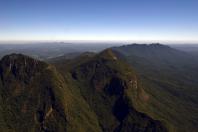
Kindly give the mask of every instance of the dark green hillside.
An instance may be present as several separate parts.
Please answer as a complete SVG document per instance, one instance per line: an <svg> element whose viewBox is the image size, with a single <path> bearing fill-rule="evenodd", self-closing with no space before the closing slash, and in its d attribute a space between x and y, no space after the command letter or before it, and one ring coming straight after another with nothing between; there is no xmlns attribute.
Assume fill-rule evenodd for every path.
<svg viewBox="0 0 198 132"><path fill-rule="evenodd" d="M120 57L128 62L137 72L140 76L142 85L144 89L150 96L150 100L147 104L140 103L136 105L143 111L154 117L159 118L171 125L169 126L172 131L197 131L198 118L198 68L197 70L198 64L197 59L191 55L187 53L170 48L170 47L158 44L145 45L141 45L133 44L135 45L130 45L118 47L113 48L114 51L118 52Z"/></svg>
<svg viewBox="0 0 198 132"><path fill-rule="evenodd" d="M71 92L61 76L61 75L56 72L55 68L43 62L35 60L26 56L18 54L12 54L3 58L0 63L0 78L1 76L0 85L0 131L4 132L11 131L25 131L23 132L32 131L36 132L41 131L100 131L94 112L92 112L87 104L80 95L75 94L75 95Z"/></svg>
<svg viewBox="0 0 198 132"><path fill-rule="evenodd" d="M162 122L152 118L147 115L136 110L133 104L133 99L141 99L139 96L140 94L145 101L148 97L144 90L136 83L139 82L134 71L126 64L118 59L111 50L106 50L98 54L85 53L73 59L55 60L54 65L59 69L56 72L56 68L48 64L20 54L13 54L3 57L0 63L0 130L4 132L11 131L25 131L23 132L32 131L36 132L41 131L60 131L58 132L66 131L71 132L75 131L79 132L96 131L94 132L107 131L124 131L122 132L131 131L143 132L152 131L167 131Z"/></svg>
<svg viewBox="0 0 198 132"><path fill-rule="evenodd" d="M58 80L53 80L53 73L50 69L50 67L46 64L22 55L12 54L13 55L6 56L1 60L0 65L0 75L1 79L0 86L1 99L0 103L1 109L0 113L1 117L1 124L0 126L2 131L33 131L61 130L65 130L67 121L66 116L64 112L64 107L61 101L61 98L57 98L56 96L59 96L61 92L59 88L53 83ZM57 120L61 121L60 125Z"/></svg>
<svg viewBox="0 0 198 132"><path fill-rule="evenodd" d="M147 131L166 131L166 129L161 122L153 119L147 115L137 111L133 105L133 98L139 99L138 95L142 95L141 99L147 99L146 93L137 84L138 80L136 75L134 71L126 64L120 60L115 55L110 49L104 51L99 54L90 56L84 55L80 56L73 60L63 60L61 64L60 61L55 63L56 66L62 74L68 78L69 73L70 77L74 84L77 84L77 88L80 92L83 97L87 102L92 110L96 113L100 126L103 131L124 131L122 132L131 131L140 132Z"/></svg>
<svg viewBox="0 0 198 132"><path fill-rule="evenodd" d="M0 63L0 131L25 131L52 131L85 132L89 131L98 132L126 132L130 131L139 132L163 132L167 131L178 132L184 131L185 132L189 130L193 132L197 130L198 118L198 103L197 76L197 63L193 57L185 53L166 46L155 44L151 45L132 45L103 50L99 54L88 52L81 54L73 54L70 56L63 56L48 60L48 64L20 54L13 54L3 57Z"/></svg>

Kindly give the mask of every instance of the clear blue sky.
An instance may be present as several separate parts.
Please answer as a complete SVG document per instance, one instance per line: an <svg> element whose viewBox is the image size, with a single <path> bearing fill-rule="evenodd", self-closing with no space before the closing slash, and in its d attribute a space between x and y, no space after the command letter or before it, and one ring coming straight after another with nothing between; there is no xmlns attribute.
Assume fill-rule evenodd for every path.
<svg viewBox="0 0 198 132"><path fill-rule="evenodd" d="M163 41L194 42L198 42L198 0L0 0L0 40L74 40L114 40L121 41L119 40L130 41Z"/></svg>

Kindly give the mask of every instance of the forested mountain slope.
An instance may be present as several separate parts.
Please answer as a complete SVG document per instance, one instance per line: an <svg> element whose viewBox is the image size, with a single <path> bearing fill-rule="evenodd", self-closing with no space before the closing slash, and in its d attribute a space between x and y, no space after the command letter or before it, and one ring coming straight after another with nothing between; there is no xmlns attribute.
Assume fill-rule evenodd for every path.
<svg viewBox="0 0 198 132"><path fill-rule="evenodd" d="M140 76L142 84L144 89L150 96L150 100L148 104L143 105L139 105L140 109L147 113L149 113L155 117L159 118L173 125L169 127L175 131L196 131L198 122L198 82L198 63L197 58L185 52L173 49L167 46L159 44L141 45L134 44L132 45L123 46L119 47L114 47L113 49L117 54L121 58L128 62L135 70Z"/></svg>
<svg viewBox="0 0 198 132"><path fill-rule="evenodd" d="M139 81L138 77L132 68L121 60L110 50L106 50L98 54L84 54L69 61L66 59L56 60L53 65L42 62L20 54L13 54L3 57L0 63L0 116L0 130L3 131L71 131L124 131L135 131L139 132L156 131L167 131L164 123L157 119L153 118L146 114L137 110L133 101L140 100L146 101L148 97L145 91L139 85Z"/></svg>

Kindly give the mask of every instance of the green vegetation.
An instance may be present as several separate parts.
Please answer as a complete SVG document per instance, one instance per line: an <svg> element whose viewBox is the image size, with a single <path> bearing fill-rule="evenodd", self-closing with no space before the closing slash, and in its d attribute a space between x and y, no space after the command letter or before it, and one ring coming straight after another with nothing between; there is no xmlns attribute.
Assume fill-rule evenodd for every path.
<svg viewBox="0 0 198 132"><path fill-rule="evenodd" d="M164 132L169 131L174 132L191 131L193 132L197 130L198 118L198 96L197 83L198 72L196 69L198 65L197 59L190 55L163 45L157 44L151 45L133 45L117 47L105 50L97 54L89 52L81 54L70 54L70 56L63 56L48 60L48 63L36 60L32 58L19 54L13 54L3 57L0 63L0 131L4 132L13 131L49 131L88 132L86 131L97 132L126 132L130 131L137 132Z"/></svg>
<svg viewBox="0 0 198 132"><path fill-rule="evenodd" d="M149 101L145 103L140 102L136 101L136 106L138 110L148 114L154 118L164 121L168 128L172 131L177 131L181 132L192 131L192 132L197 131L198 118L198 80L197 82L198 74L197 68L198 64L198 60L191 55L187 53L170 48L170 47L158 44L148 45L135 45L122 46L113 48L113 50L117 52L120 57L125 60L133 67L140 77L141 86L146 92L149 96Z"/></svg>
<svg viewBox="0 0 198 132"><path fill-rule="evenodd" d="M85 53L71 60L63 59L54 61L53 66L49 64L18 54L14 54L3 57L0 63L0 75L1 79L0 84L0 125L0 130L5 132L10 131L80 131L84 132L91 131L95 131L97 132L104 131L166 131L166 129L161 122L153 119L147 115L137 111L133 104L131 91L135 91L137 93L142 90L136 86L137 78L135 73L130 66L118 59L110 49L107 49L99 54Z"/></svg>
<svg viewBox="0 0 198 132"><path fill-rule="evenodd" d="M82 96L84 98L96 115L100 126L102 131L166 131L166 128L158 121L153 119L146 115L135 110L132 101L133 98L131 92L137 92L142 90L136 86L136 82L138 81L135 73L129 65L125 63L118 59L114 53L109 49L107 49L99 54L93 55L95 54L89 55L85 54L71 60L67 60L56 61L54 65L55 65L65 78L68 78L68 72L77 88Z"/></svg>
<svg viewBox="0 0 198 132"><path fill-rule="evenodd" d="M88 105L82 101L71 92L61 76L55 69L55 68L47 64L33 59L22 55L13 54L3 58L0 65L1 77L0 89L1 99L0 105L1 107L0 111L1 121L1 126L0 124L1 131L67 131L85 131L90 130L97 131L97 121L94 122L94 113L90 111ZM94 123L88 121L88 117Z"/></svg>

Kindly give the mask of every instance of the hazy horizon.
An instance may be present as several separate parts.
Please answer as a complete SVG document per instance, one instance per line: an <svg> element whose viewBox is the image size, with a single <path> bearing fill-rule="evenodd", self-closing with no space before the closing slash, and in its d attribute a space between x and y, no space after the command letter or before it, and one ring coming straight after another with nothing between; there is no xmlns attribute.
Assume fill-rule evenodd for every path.
<svg viewBox="0 0 198 132"><path fill-rule="evenodd" d="M49 44L53 43L72 44L101 44L120 45L137 44L155 44L157 43L167 45L198 45L198 42L182 41L145 41L147 40L139 41L123 41L103 40L99 41L95 40L97 41L91 40L64 40L66 41L62 40L54 40L56 41L48 40L28 40L30 41L25 40L9 41L1 41L0 39L0 45L5 44L43 44L41 43L46 44L44 43Z"/></svg>

